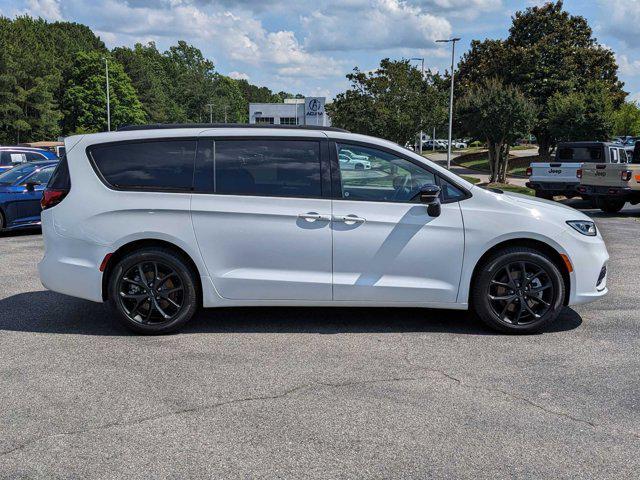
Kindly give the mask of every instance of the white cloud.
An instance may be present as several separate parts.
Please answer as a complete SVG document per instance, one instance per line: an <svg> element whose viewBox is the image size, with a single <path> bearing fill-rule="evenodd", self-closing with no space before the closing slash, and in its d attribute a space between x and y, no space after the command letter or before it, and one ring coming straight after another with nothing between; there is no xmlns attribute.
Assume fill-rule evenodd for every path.
<svg viewBox="0 0 640 480"><path fill-rule="evenodd" d="M245 73L236 71L230 71L228 75L230 78L238 80L245 80L249 81L249 75Z"/></svg>
<svg viewBox="0 0 640 480"><path fill-rule="evenodd" d="M28 0L27 3L28 6L27 13L35 17L40 17L52 21L62 20L62 16L58 0Z"/></svg>
<svg viewBox="0 0 640 480"><path fill-rule="evenodd" d="M364 5L357 0L353 0L339 7L316 10L302 18L302 26L306 32L305 45L310 51L347 50L384 50L396 48L424 48L433 44L434 40L448 36L451 32L451 25L445 18L427 12L419 6L414 6L399 0L372 0ZM354 3L358 3L357 11L353 11Z"/></svg>
<svg viewBox="0 0 640 480"><path fill-rule="evenodd" d="M603 14L603 30L610 35L623 41L627 45L631 47L636 47L640 41L640 30L637 25L640 25L640 0L599 0Z"/></svg>
<svg viewBox="0 0 640 480"><path fill-rule="evenodd" d="M205 10L196 5L179 0L171 0L170 5L160 4L158 8L146 6L141 1L134 5L120 0L101 0L83 8L83 16L94 19L96 30L110 46L123 43L146 42L152 40L162 43L173 43L178 39L184 39L195 44L209 56L223 56L232 62L263 69L279 76L317 77L321 78L342 73L341 63L327 56L307 51L297 38L294 32L286 30L268 31L259 20L245 12L240 14L227 10ZM79 0L69 0L78 3L84 3Z"/></svg>
<svg viewBox="0 0 640 480"><path fill-rule="evenodd" d="M620 74L631 77L640 76L640 59L630 60L626 54L620 54L616 56Z"/></svg>

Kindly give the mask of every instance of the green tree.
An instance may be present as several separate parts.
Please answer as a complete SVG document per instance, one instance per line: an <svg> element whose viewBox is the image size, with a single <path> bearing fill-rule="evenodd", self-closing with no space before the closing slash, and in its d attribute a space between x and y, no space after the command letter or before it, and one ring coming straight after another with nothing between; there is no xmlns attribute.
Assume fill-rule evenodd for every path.
<svg viewBox="0 0 640 480"><path fill-rule="evenodd" d="M21 17L11 20L2 17L0 21L0 50L2 51L0 63L0 97L7 102L0 108L9 115L0 120L2 131L1 141L8 143L55 137L59 134L59 124L60 114L55 96L60 80L60 73L57 67L52 45L55 40L48 38L47 23L42 19L35 20L29 17Z"/></svg>
<svg viewBox="0 0 640 480"><path fill-rule="evenodd" d="M169 68L165 55L158 51L154 42L150 42L146 45L136 44L133 49L126 47L115 48L112 53L113 57L122 64L125 71L130 78L138 94L148 119L152 123L184 122L187 118L186 111L176 97L171 94L178 89L168 72Z"/></svg>
<svg viewBox="0 0 640 480"><path fill-rule="evenodd" d="M554 138L558 141L607 140L612 129L614 112L612 98L605 85L600 82L590 82L584 92L572 92L565 94L556 93L547 101L546 112L549 130L554 133Z"/></svg>
<svg viewBox="0 0 640 480"><path fill-rule="evenodd" d="M166 74L173 80L170 94L173 98L178 99L184 112L184 118L180 121L193 122L202 122L208 117L206 107L213 97L215 73L213 62L205 58L199 49L183 41L179 41L177 45L171 47L164 54Z"/></svg>
<svg viewBox="0 0 640 480"><path fill-rule="evenodd" d="M429 73L423 78L421 72L407 60L393 61L384 58L376 71L369 73L362 72L357 68L347 76L351 83L351 88L345 92L338 94L335 99L327 108L332 120L332 124L355 132L387 138L401 144L411 141L420 130L428 130L431 126L441 124L446 116L446 92L438 90L434 84L434 76Z"/></svg>
<svg viewBox="0 0 640 480"><path fill-rule="evenodd" d="M212 95L210 103L214 123L215 122L246 123L248 120L248 105L237 82L229 77L219 74L215 74L214 78Z"/></svg>
<svg viewBox="0 0 640 480"><path fill-rule="evenodd" d="M640 136L640 108L636 102L625 102L613 115L613 135L618 136Z"/></svg>
<svg viewBox="0 0 640 480"><path fill-rule="evenodd" d="M66 79L67 86L63 99L63 105L65 133L71 133L105 131L107 127L105 76L104 58L99 52L86 53L78 53ZM119 63L109 58L109 70L111 121L112 128L128 124L137 124L145 122L145 114L130 80Z"/></svg>
<svg viewBox="0 0 640 480"><path fill-rule="evenodd" d="M536 111L534 104L527 99L521 91L515 87L503 84L500 80L490 79L470 88L466 95L458 102L456 116L462 127L474 137L486 139L489 151L490 181L506 182L510 144L529 130L535 119Z"/></svg>
<svg viewBox="0 0 640 480"><path fill-rule="evenodd" d="M459 64L460 89L468 88L488 77L499 77L504 83L516 86L536 104L538 113L532 130L538 139L541 157L549 158L550 150L557 140L556 133L550 128L549 99L557 95L568 95L574 92L585 93L588 84L585 80L601 83L616 108L621 105L626 94L617 76L617 65L612 51L598 44L586 19L580 16L573 16L564 11L561 0L515 13L507 40L487 40L483 42L472 42L471 50L465 54Z"/></svg>

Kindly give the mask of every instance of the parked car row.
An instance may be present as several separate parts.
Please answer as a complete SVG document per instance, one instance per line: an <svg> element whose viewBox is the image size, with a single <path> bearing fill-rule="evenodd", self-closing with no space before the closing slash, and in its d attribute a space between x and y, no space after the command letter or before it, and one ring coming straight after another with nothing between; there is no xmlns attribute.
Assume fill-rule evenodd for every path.
<svg viewBox="0 0 640 480"><path fill-rule="evenodd" d="M600 142L563 142L558 145L554 162L533 162L527 170L528 181L526 185L534 190L537 197L551 199L558 194L569 198L579 196L586 200L590 200L595 206L608 213L614 213L622 209L627 201L633 204L640 203L640 142L636 142L634 150L630 152L622 143Z"/></svg>
<svg viewBox="0 0 640 480"><path fill-rule="evenodd" d="M40 225L41 201L44 190L59 161L53 161L38 161L24 163L0 174L0 231L29 227Z"/></svg>
<svg viewBox="0 0 640 480"><path fill-rule="evenodd" d="M448 149L448 139L429 139L423 142L423 148L429 150L433 149L440 150L444 150ZM468 147L467 143L461 140L457 140L453 139L452 142L452 148L459 149L463 149Z"/></svg>
<svg viewBox="0 0 640 480"><path fill-rule="evenodd" d="M1 173L23 163L38 161L55 160L59 157L52 151L45 149L17 146L0 146L0 173Z"/></svg>
<svg viewBox="0 0 640 480"><path fill-rule="evenodd" d="M58 158L55 153L47 149L18 146L2 146L0 150L0 231L29 227L40 225L40 203L44 189L52 174L58 162Z"/></svg>

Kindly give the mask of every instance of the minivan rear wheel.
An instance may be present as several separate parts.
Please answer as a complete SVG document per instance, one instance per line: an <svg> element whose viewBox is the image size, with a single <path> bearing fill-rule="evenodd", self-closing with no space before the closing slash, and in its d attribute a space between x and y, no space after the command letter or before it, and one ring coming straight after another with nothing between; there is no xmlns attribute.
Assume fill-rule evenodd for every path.
<svg viewBox="0 0 640 480"><path fill-rule="evenodd" d="M525 247L511 247L497 251L480 266L471 292L472 304L476 314L483 322L492 328L506 333L530 333L538 331L556 319L562 310L565 293L565 287L561 272L551 258L536 249Z"/></svg>
<svg viewBox="0 0 640 480"><path fill-rule="evenodd" d="M122 258L113 269L109 281L109 301L118 314L120 321L128 328L142 334L161 334L177 330L193 317L197 309L198 304L195 273L181 256L168 249L157 247L151 247L135 251Z"/></svg>

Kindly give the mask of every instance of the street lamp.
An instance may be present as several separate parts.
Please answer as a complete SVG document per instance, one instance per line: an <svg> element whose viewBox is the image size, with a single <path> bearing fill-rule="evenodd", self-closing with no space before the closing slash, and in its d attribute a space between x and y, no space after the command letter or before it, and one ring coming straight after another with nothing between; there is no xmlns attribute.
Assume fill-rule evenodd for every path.
<svg viewBox="0 0 640 480"><path fill-rule="evenodd" d="M420 60L421 62L421 70L422 80L424 81L425 72L425 68L424 65L425 61L424 57L412 57L414 58L410 58L410 60ZM420 153L422 156L423 146L423 132L421 128L419 143ZM421 115L421 120L422 118L422 113Z"/></svg>
<svg viewBox="0 0 640 480"><path fill-rule="evenodd" d="M106 57L101 57L104 61L105 65L106 87L107 112L107 117L108 131L110 131L110 105L109 78L108 61Z"/></svg>
<svg viewBox="0 0 640 480"><path fill-rule="evenodd" d="M453 108L454 86L454 66L455 44L461 38L453 38L449 39L441 40L436 40L437 43L452 43L451 70L451 89L450 94L449 117L449 129L448 140L447 163L447 168L450 169L451 163L451 155L452 133Z"/></svg>
<svg viewBox="0 0 640 480"><path fill-rule="evenodd" d="M213 124L213 108L214 104L213 103L209 103L205 105L209 108L209 109L210 124Z"/></svg>

